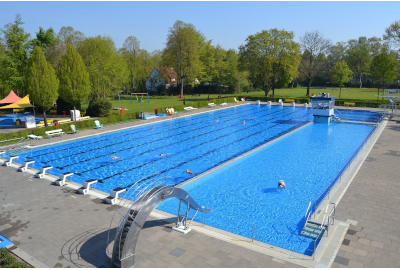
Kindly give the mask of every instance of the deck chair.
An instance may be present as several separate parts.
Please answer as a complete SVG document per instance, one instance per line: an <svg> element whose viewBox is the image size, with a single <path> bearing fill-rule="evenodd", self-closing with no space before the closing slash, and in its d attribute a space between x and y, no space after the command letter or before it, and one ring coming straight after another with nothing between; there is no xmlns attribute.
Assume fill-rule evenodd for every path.
<svg viewBox="0 0 400 270"><path fill-rule="evenodd" d="M28 135L27 138L29 139L38 140L44 138L41 136L39 136L31 134L32 135Z"/></svg>
<svg viewBox="0 0 400 270"><path fill-rule="evenodd" d="M73 134L80 132L78 131L80 130L76 129L75 125L70 125L71 130Z"/></svg>
<svg viewBox="0 0 400 270"><path fill-rule="evenodd" d="M239 101L235 98L234 97L234 102L237 103L239 103Z"/></svg>
<svg viewBox="0 0 400 270"><path fill-rule="evenodd" d="M103 124L99 124L101 123L97 120L94 121L96 126L95 129L98 129L103 128Z"/></svg>

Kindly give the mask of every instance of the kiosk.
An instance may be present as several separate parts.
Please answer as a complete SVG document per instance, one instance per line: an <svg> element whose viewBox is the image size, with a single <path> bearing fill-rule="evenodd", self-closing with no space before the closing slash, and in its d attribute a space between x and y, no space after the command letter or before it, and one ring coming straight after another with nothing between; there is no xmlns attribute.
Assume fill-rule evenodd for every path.
<svg viewBox="0 0 400 270"><path fill-rule="evenodd" d="M334 111L335 101L336 97L322 92L320 96L316 96L310 97L312 104L312 111L314 118L314 122L329 123L334 115Z"/></svg>

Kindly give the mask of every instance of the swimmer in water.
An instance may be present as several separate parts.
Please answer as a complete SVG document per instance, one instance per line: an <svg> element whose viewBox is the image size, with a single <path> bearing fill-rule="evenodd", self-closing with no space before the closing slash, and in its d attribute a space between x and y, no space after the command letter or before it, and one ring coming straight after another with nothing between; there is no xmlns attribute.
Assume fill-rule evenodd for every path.
<svg viewBox="0 0 400 270"><path fill-rule="evenodd" d="M282 180L281 179L278 183L278 191L280 187L284 187L286 191L286 185L284 181Z"/></svg>
<svg viewBox="0 0 400 270"><path fill-rule="evenodd" d="M111 158L115 160L117 159L121 159L119 157L112 155Z"/></svg>
<svg viewBox="0 0 400 270"><path fill-rule="evenodd" d="M218 122L218 120L217 118L215 122Z"/></svg>
<svg viewBox="0 0 400 270"><path fill-rule="evenodd" d="M186 173L193 175L191 174L196 174L192 172L188 169L187 168Z"/></svg>
<svg viewBox="0 0 400 270"><path fill-rule="evenodd" d="M155 129L155 126L153 126L152 129Z"/></svg>
<svg viewBox="0 0 400 270"><path fill-rule="evenodd" d="M250 118L253 119L253 117Z"/></svg>
<svg viewBox="0 0 400 270"><path fill-rule="evenodd" d="M173 155L170 153L165 153L167 154L161 153L160 154L160 155L155 156L157 157L161 157L169 155Z"/></svg>
<svg viewBox="0 0 400 270"><path fill-rule="evenodd" d="M245 121L244 122L243 120L242 125L245 125Z"/></svg>

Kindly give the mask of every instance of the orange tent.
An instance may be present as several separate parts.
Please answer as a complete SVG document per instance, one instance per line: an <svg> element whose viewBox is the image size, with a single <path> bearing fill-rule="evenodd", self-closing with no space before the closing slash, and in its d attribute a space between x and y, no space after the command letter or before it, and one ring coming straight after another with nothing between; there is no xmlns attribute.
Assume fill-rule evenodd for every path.
<svg viewBox="0 0 400 270"><path fill-rule="evenodd" d="M12 89L8 96L1 100L0 99L0 104L8 104L17 102L18 101L22 99L16 95Z"/></svg>

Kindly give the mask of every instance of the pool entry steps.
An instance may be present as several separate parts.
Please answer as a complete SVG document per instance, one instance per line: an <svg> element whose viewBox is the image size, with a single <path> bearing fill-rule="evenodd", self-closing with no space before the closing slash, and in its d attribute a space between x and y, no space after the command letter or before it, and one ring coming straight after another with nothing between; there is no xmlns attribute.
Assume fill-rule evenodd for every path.
<svg viewBox="0 0 400 270"><path fill-rule="evenodd" d="M110 244L114 241L111 254L112 267L119 268L129 268L134 266L135 262L135 250L137 241L141 230L151 212L162 202L170 198L176 198L180 200L177 225L174 228L178 231L185 233L189 231L189 227L191 220L188 222L188 214L190 209L203 213L209 213L213 211L212 209L207 209L199 205L188 192L180 188L175 187L175 181L173 177L156 174L144 178L131 185L130 187L121 198L112 218L108 233L107 246L107 253ZM188 207L183 217L180 216L180 208L182 203Z"/></svg>

